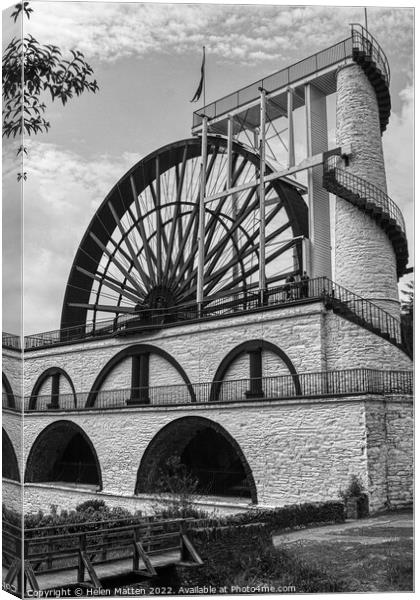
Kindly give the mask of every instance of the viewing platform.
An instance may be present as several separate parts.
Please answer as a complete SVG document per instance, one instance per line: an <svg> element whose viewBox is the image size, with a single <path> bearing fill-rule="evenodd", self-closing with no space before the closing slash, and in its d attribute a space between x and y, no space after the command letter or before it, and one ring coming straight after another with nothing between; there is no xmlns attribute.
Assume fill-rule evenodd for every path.
<svg viewBox="0 0 420 600"><path fill-rule="evenodd" d="M114 319L100 322L94 327L89 324L30 335L25 337L25 350L30 351L50 347L107 337L126 336L153 331L182 324L218 319L274 309L279 307L318 301L322 301L326 307L382 337L407 352L400 322L394 317L371 302L360 297L325 277L321 277L310 280L284 284L267 290L261 303L261 295L253 289L247 290L240 293L206 298L203 304L204 308L199 313L197 303L161 309L143 309L136 314L119 316ZM10 336L3 338L3 347L7 348Z"/></svg>
<svg viewBox="0 0 420 600"><path fill-rule="evenodd" d="M296 63L272 74L215 101L194 112L192 130L193 134L200 134L203 116L207 116L211 123L212 132L227 135L229 116L233 117L234 134L243 129L256 129L260 123L260 89L267 91L267 120L273 120L287 115L287 90L293 90L293 110L305 106L305 85L311 81L325 96L336 92L336 78L335 73L337 68L353 62L360 64L374 87L377 96L380 113L381 132L385 131L389 120L391 106L389 90L390 72L388 61L380 45L364 27L358 24L351 24L351 36Z"/></svg>

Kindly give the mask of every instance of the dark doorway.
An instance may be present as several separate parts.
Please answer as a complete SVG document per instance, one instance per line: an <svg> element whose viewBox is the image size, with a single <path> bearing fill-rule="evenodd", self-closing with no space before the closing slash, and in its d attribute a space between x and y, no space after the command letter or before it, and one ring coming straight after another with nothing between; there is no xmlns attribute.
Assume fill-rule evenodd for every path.
<svg viewBox="0 0 420 600"><path fill-rule="evenodd" d="M210 428L206 428L198 432L187 445L181 455L181 461L198 480L197 492L213 495L251 497L251 493L247 481L247 477L243 466L233 447L221 434Z"/></svg>
<svg viewBox="0 0 420 600"><path fill-rule="evenodd" d="M19 470L16 454L11 441L8 435L4 429L2 429L2 477L5 478L16 481L20 481Z"/></svg>
<svg viewBox="0 0 420 600"><path fill-rule="evenodd" d="M34 443L28 459L25 478L26 482L49 483L61 483L96 487L101 487L101 477L98 459L94 447L85 432L75 424L68 421L59 421L46 428L38 437Z"/></svg>
<svg viewBox="0 0 420 600"><path fill-rule="evenodd" d="M239 444L221 425L209 419L201 417L183 417L168 424L152 439L143 456L137 476L136 493L150 493L163 492L158 483L162 480L162 473L174 459L185 466L185 470L198 481L194 493L200 496L204 495L249 498L253 503L257 503L257 495L255 483L251 470Z"/></svg>

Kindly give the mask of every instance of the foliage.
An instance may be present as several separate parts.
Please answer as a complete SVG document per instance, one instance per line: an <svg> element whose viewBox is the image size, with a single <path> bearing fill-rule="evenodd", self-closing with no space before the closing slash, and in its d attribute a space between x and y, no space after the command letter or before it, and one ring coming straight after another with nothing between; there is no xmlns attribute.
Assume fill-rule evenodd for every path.
<svg viewBox="0 0 420 600"><path fill-rule="evenodd" d="M84 512L90 510L95 511L93 512L106 510L106 506L104 500L100 499L94 499L92 500L88 500L76 506L76 512Z"/></svg>
<svg viewBox="0 0 420 600"><path fill-rule="evenodd" d="M341 502L327 502L323 503L306 503L298 505L292 505L271 509L256 509L234 515L230 515L216 519L209 519L207 523L217 525L245 525L255 523L262 523L267 525L272 532L297 527L301 527L313 523L340 522L344 522L344 504Z"/></svg>
<svg viewBox="0 0 420 600"><path fill-rule="evenodd" d="M155 508L155 513L168 518L183 517L191 516L193 513L192 505L193 501L196 497L198 486L198 480L188 469L186 465L182 463L179 456L175 455L168 458L159 470L157 478L153 485L154 491L158 496L158 504ZM166 502L162 502L164 496Z"/></svg>
<svg viewBox="0 0 420 600"><path fill-rule="evenodd" d="M52 101L60 100L64 106L74 95L79 96L85 91L97 92L98 88L96 80L92 79L93 69L85 60L83 54L77 50L71 50L70 60L64 58L60 49L52 44L43 45L29 34L22 39L13 39L4 51L2 63L3 103L3 136L12 137L24 134L33 135L49 129L51 123L45 118L46 106L43 95L49 94ZM12 15L15 21L23 10L28 19L32 10L26 3L17 5Z"/></svg>
<svg viewBox="0 0 420 600"><path fill-rule="evenodd" d="M414 327L413 323L414 315L414 282L411 280L407 285L406 289L401 291L405 298L402 299L401 304L401 325L403 342L410 353L411 357L413 356L414 337L413 332Z"/></svg>
<svg viewBox="0 0 420 600"><path fill-rule="evenodd" d="M143 514L139 511L133 515L130 511L120 507L109 507L101 500L91 500L77 506L75 510L61 510L59 514L56 505L51 505L50 512L47 513L41 510L26 514L24 518L24 525L25 529L35 529L47 527L57 527L57 533L70 533L74 531L83 531L83 524L90 523L86 528L90 530L96 526L91 523L100 525L103 521L113 521L113 526L117 527L121 525L139 521ZM8 509L3 504L3 521L17 525L21 525L21 515L15 511ZM52 534L51 529L47 533Z"/></svg>
<svg viewBox="0 0 420 600"><path fill-rule="evenodd" d="M402 313L409 315L413 318L414 306L414 283L412 279L407 285L406 289L400 292L406 297L401 302Z"/></svg>
<svg viewBox="0 0 420 600"><path fill-rule="evenodd" d="M352 475L350 482L348 486L344 491L340 490L341 497L345 500L351 497L358 497L362 496L365 492L363 484L360 480L356 475Z"/></svg>

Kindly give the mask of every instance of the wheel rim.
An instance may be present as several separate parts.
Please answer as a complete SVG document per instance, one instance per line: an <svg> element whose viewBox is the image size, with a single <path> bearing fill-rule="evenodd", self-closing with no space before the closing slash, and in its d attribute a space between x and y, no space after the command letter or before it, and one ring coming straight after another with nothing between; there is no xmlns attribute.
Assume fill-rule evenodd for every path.
<svg viewBox="0 0 420 600"><path fill-rule="evenodd" d="M98 209L87 230L76 254L67 285L62 314L61 328L88 323L134 313L141 308L162 308L194 302L196 297L198 246L198 205L200 182L201 140L193 138L165 146L139 162L119 180ZM259 232L257 187L206 204L205 230L204 297L254 289L258 286L258 244ZM302 273L302 251L299 236L307 236L307 206L298 191L284 182L277 180L266 185L266 200L271 201L266 210L266 261L267 279L270 285L280 282L291 273ZM227 157L225 138L209 137L206 194L214 195L226 189ZM255 178L259 163L259 155L239 144L233 144L232 165L232 186L238 186Z"/></svg>

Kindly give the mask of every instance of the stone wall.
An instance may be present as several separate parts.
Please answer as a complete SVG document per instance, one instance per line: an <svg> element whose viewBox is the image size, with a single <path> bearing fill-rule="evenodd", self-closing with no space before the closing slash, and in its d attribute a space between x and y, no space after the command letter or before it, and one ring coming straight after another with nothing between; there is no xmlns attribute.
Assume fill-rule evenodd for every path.
<svg viewBox="0 0 420 600"><path fill-rule="evenodd" d="M353 368L367 368L385 370L410 370L414 367L412 360L401 350L383 338L353 323L330 311L325 311L324 316L324 338L323 349L324 353L323 360L326 370L330 371Z"/></svg>
<svg viewBox="0 0 420 600"><path fill-rule="evenodd" d="M76 391L90 391L97 376L110 359L127 346L137 344L150 344L165 351L178 361L192 383L212 381L218 366L229 351L243 342L256 339L263 339L281 348L289 357L298 372L323 370L321 347L321 328L323 307L321 303L311 303L306 305L285 307L268 311L195 324L181 325L158 332L133 335L127 338L115 338L99 340L25 353L25 394L29 395L40 374L50 367L61 367L67 372L74 384ZM151 385L171 385L182 382L179 375L167 361L152 354L150 363ZM127 359L117 367L104 384L102 389L116 389L127 386L130 379L131 360ZM243 369L236 370L235 377L249 378L248 362L244 362ZM266 357L269 365L274 361Z"/></svg>
<svg viewBox="0 0 420 600"><path fill-rule="evenodd" d="M67 372L74 384L76 392L89 391L98 375L111 358L130 345L147 344L163 350L176 359L192 383L212 381L218 367L227 354L242 342L259 339L273 343L286 353L298 373L365 367L381 369L403 370L412 368L412 361L400 350L384 339L326 309L319 302L280 308L270 311L204 323L185 325L167 329L155 334L139 334L124 338L110 338L25 353L25 384L26 394L30 394L39 375L50 367L61 367ZM150 357L150 386L174 385L183 383L181 375L166 359L152 353ZM129 388L131 384L131 358L126 358L114 368L102 385L102 389L114 389ZM263 352L263 377L289 373L287 367L279 358L268 351ZM231 366L226 375L226 379L249 378L249 359L244 353Z"/></svg>
<svg viewBox="0 0 420 600"><path fill-rule="evenodd" d="M40 509L48 512L52 505L56 505L59 511L63 508L74 510L77 505L88 500L101 499L110 507L122 507L133 513L140 511L146 515L151 515L168 505L168 501L163 498L158 498L147 494L133 495L111 494L104 491L95 491L87 489L61 486L57 485L33 484L26 484L24 493L25 501L25 513L35 512ZM232 499L199 497L193 500L194 506L212 515L223 515L236 514L248 510L251 506L249 502Z"/></svg>
<svg viewBox="0 0 420 600"><path fill-rule="evenodd" d="M101 412L97 411L68 414L32 414L25 417L25 460L39 433L51 423L62 419L74 422L84 430L96 450L102 472L103 493L125 498L133 498L140 461L148 445L159 431L171 422L186 416L200 416L209 419L225 429L239 445L254 477L259 504L265 506L280 506L293 503L319 502L338 498L339 491L347 486L352 475L357 475L368 486L368 476L380 481L382 467L373 460L368 464L368 446L371 457L379 443L375 440L377 429L369 416L370 434L366 433L366 406L376 402L375 398L363 397L283 401L247 401L225 406L203 406L154 408L148 407ZM400 425L404 422L393 420L394 455L400 457L411 433L405 420L411 408L406 404L393 399L406 423L403 442L399 439ZM402 477L393 484L393 503L409 494L408 478ZM375 497L374 506L378 505L376 497L384 499L384 492L372 490ZM36 506L36 494L32 490L30 504ZM51 491L50 503L55 503L55 492ZM73 498L75 491L63 493ZM64 502L59 494L60 506Z"/></svg>
<svg viewBox="0 0 420 600"><path fill-rule="evenodd" d="M413 500L413 402L402 402L392 397L388 397L367 404L366 411L366 433L368 454L370 507L374 510L410 505Z"/></svg>
<svg viewBox="0 0 420 600"><path fill-rule="evenodd" d="M4 348L2 348L2 371L6 376L12 389L14 395L19 397L22 393L21 389L22 383L22 374L23 366L22 353Z"/></svg>
<svg viewBox="0 0 420 600"><path fill-rule="evenodd" d="M2 481L2 502L6 508L14 510L22 514L23 512L23 486L18 482L3 478Z"/></svg>

